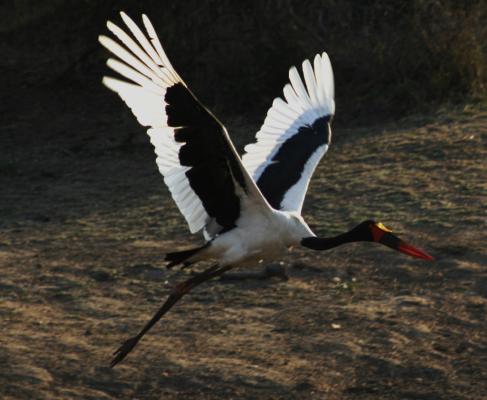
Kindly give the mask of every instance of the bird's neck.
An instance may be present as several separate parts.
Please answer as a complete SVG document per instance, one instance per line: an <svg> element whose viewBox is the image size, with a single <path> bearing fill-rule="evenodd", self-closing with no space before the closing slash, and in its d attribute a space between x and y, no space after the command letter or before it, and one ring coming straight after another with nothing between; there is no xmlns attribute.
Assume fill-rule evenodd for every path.
<svg viewBox="0 0 487 400"><path fill-rule="evenodd" d="M359 241L362 240L356 236L353 230L344 233L333 237L324 238L316 237L309 237L301 239L301 245L308 248L315 250L327 250L341 245L347 243Z"/></svg>

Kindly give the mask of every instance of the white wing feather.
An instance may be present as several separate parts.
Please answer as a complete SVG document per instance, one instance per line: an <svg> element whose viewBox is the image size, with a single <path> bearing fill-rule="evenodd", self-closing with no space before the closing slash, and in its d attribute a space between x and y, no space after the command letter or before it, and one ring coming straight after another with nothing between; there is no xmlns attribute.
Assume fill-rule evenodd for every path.
<svg viewBox="0 0 487 400"><path fill-rule="evenodd" d="M178 82L184 83L172 66L165 54L149 19L144 15L143 20L150 42L145 35L123 11L120 15L135 39L135 40L115 24L108 22L106 27L121 41L125 48L108 37L100 36L98 41L122 61L112 59L108 60L107 65L132 83L109 77L102 78L104 85L118 94L130 108L141 125L149 127L148 133L157 155L156 163L179 209L188 223L191 233L199 232L211 220L197 195L192 190L185 174L189 167L179 165L178 150L183 145L174 140L174 129L167 126L164 97L167 88Z"/></svg>
<svg viewBox="0 0 487 400"><path fill-rule="evenodd" d="M188 223L191 233L198 232L204 228L204 234L207 239L214 237L221 229L217 222L217 217L211 217L207 212L202 202L191 186L186 173L193 167L180 165L179 152L184 143L175 141L175 130L180 127L168 126L165 97L168 89L177 84L186 85L172 65L163 49L152 24L146 15L142 16L146 34L122 11L121 16L128 29L128 33L116 25L109 21L107 25L108 30L119 40L120 44L106 36L99 36L100 43L118 58L107 60L107 66L129 81L124 81L109 77L103 77L103 84L118 94L130 108L140 124L149 127L148 132L157 156L156 163L179 209ZM240 192L236 185L237 196L240 200L240 216L252 208L272 211L243 165L225 129L221 125L221 133L226 141L227 148L235 158L245 181L246 193ZM208 118L215 119L209 112Z"/></svg>
<svg viewBox="0 0 487 400"><path fill-rule="evenodd" d="M265 121L256 135L257 142L246 146L242 162L257 183L265 170L274 163L273 159L283 144L299 132L300 127L312 125L319 117L331 116L335 114L334 85L333 74L329 58L326 52L315 56L312 66L309 60L304 61L302 67L304 79L304 83L295 67L291 68L289 72L290 83L286 84L283 89L284 100L280 98L274 99L272 106L268 111ZM302 174L299 180L293 186L289 188L279 208L284 211L296 211L300 213L309 181L318 163L329 147L327 143L317 149L308 159L306 163L302 168ZM284 164L282 173L286 173Z"/></svg>

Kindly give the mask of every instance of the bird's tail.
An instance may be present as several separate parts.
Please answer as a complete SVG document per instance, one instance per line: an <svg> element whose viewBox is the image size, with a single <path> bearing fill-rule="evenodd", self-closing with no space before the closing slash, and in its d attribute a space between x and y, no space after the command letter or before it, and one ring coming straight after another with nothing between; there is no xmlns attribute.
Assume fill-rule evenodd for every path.
<svg viewBox="0 0 487 400"><path fill-rule="evenodd" d="M189 260L191 258L202 250L208 247L209 243L203 245L203 246L186 250L175 252L167 253L164 260L170 263L165 267L171 268L177 265L182 264L188 265L192 264L195 260Z"/></svg>

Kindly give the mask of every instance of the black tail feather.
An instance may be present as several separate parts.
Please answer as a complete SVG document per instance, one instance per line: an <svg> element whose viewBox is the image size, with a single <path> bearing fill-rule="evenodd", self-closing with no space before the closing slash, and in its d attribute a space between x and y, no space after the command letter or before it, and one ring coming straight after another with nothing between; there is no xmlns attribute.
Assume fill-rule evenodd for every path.
<svg viewBox="0 0 487 400"><path fill-rule="evenodd" d="M186 267L192 263L186 260L191 257L208 246L208 244L203 245L203 246L196 248L175 252L167 253L164 260L170 263L165 267L170 268L183 263Z"/></svg>

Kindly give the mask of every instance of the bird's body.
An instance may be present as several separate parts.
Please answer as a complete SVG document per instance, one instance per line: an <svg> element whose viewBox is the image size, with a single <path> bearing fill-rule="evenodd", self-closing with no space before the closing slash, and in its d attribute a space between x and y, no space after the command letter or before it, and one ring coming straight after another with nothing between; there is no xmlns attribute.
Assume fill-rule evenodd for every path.
<svg viewBox="0 0 487 400"><path fill-rule="evenodd" d="M209 246L196 255L194 260L188 259L192 262L201 259L216 259L221 266L231 265L235 267L239 266L256 265L260 260L269 261L283 256L291 247L299 245L303 237L315 236L311 230L300 215L292 212L284 212L277 210L259 210L243 217L241 221L237 221L237 227L218 236L210 242Z"/></svg>
<svg viewBox="0 0 487 400"><path fill-rule="evenodd" d="M169 267L181 264L186 265L208 260L217 263L199 274L176 286L168 299L138 335L126 341L116 353L112 366L121 361L145 334L180 298L198 284L222 274L234 267L245 265L256 265L258 261L279 258L291 247L301 246L316 250L325 250L350 242L377 242L412 256L431 260L429 255L405 243L390 233L382 224L367 219L346 233L330 238L319 238L310 229L300 214L312 174L331 143L331 123L335 110L333 73L328 55L324 53L302 63L302 77L294 66L289 71L289 83L284 86L282 98L275 98L261 128L256 135L256 142L248 145L242 159L238 154L223 124L199 102L173 67L163 49L149 19L143 14L144 33L126 14L120 13L132 37L110 21L107 26L121 44L105 36L99 37L100 43L117 57L108 60L107 65L125 79L104 78L103 83L122 98L142 125L146 127L157 156L156 162L176 204L188 223L191 233L204 232L205 244L200 247L166 254Z"/></svg>

